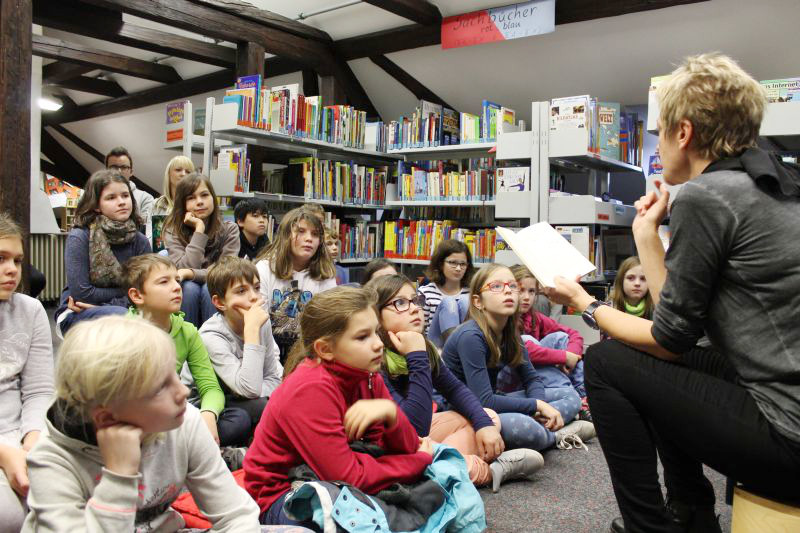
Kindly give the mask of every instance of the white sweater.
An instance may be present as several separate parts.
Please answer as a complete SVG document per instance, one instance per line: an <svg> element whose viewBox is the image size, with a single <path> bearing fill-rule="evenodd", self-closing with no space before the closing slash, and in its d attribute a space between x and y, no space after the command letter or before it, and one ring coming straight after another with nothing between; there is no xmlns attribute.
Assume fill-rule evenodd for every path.
<svg viewBox="0 0 800 533"><path fill-rule="evenodd" d="M9 300L0 301L0 443L20 447L20 441L29 431L45 429L45 411L51 402L54 388L54 363L50 325L45 311L40 301L23 294L13 293Z"/></svg>
<svg viewBox="0 0 800 533"><path fill-rule="evenodd" d="M234 481L197 409L187 404L184 422L179 428L168 432L154 442L142 446L140 473L134 476L118 475L106 469L98 447L81 440L67 436L47 421L47 429L28 456L28 472L30 480L28 499L29 512L22 531L27 533L66 532L75 533L82 532L113 533L124 532L174 532L185 527L183 518L170 507L185 485L192 494L198 507L212 523L214 532L259 532L259 509L254 500Z"/></svg>
<svg viewBox="0 0 800 533"><path fill-rule="evenodd" d="M270 265L269 261L265 259L258 262L256 266L259 274L260 290L264 302L269 304L269 310L274 311L283 299L283 293L290 288L292 280L286 280L278 279L272 271ZM329 289L336 287L336 277L323 280L314 280L309 275L309 271L307 270L293 272L293 280L298 281L298 288L305 292L309 292L311 296Z"/></svg>

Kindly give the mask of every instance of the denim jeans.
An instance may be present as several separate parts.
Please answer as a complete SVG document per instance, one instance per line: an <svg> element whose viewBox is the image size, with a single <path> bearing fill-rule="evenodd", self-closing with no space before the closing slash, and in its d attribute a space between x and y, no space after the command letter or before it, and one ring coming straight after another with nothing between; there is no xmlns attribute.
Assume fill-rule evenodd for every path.
<svg viewBox="0 0 800 533"><path fill-rule="evenodd" d="M72 326L81 321L95 319L106 316L119 315L125 315L128 310L124 307L113 305L101 305L86 309L78 313L73 312L66 315L60 324L62 335L66 335L67 332Z"/></svg>
<svg viewBox="0 0 800 533"><path fill-rule="evenodd" d="M206 283L200 284L191 280L182 281L183 299L181 309L184 313L185 320L193 324L199 329L205 321L218 311L211 302L211 298Z"/></svg>
<svg viewBox="0 0 800 533"><path fill-rule="evenodd" d="M427 335L429 339L435 345L440 348L444 345L445 340L443 336L447 331L460 325L465 319L467 315L469 306L469 299L468 295L460 295L460 297L444 296L443 297L432 318Z"/></svg>
<svg viewBox="0 0 800 533"><path fill-rule="evenodd" d="M584 365L582 359L568 375L555 366L551 365L534 365L537 372L543 379L546 387L567 387L571 386L575 388L581 398L586 397L586 391L584 383ZM533 337L528 335L522 335L523 342L529 340L541 346L559 350L567 350L569 339L568 333L557 331L544 336L541 340L537 340Z"/></svg>
<svg viewBox="0 0 800 533"><path fill-rule="evenodd" d="M506 445L506 449L527 448L537 450L542 450L555 445L555 433L548 430L531 416L523 413L499 413L501 424L501 435ZM580 398L572 387L546 389L544 401L560 412L566 425L572 421L580 410L581 404ZM508 395L525 397L525 391L516 391Z"/></svg>

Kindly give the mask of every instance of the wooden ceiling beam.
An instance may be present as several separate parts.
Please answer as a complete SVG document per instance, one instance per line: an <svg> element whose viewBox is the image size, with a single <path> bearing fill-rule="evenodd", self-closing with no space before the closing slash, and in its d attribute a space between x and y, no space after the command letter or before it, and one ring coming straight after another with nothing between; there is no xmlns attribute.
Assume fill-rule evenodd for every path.
<svg viewBox="0 0 800 533"><path fill-rule="evenodd" d="M47 156L54 164L54 165L67 174L56 176L67 181L74 185L83 186L91 173L79 163L44 127L41 130L41 152Z"/></svg>
<svg viewBox="0 0 800 533"><path fill-rule="evenodd" d="M105 166L105 156L100 152L73 133L62 125L58 124L50 126L57 132L73 143Z"/></svg>
<svg viewBox="0 0 800 533"><path fill-rule="evenodd" d="M441 23L442 17L437 7L426 0L363 0L367 3L384 10L422 25L435 25Z"/></svg>
<svg viewBox="0 0 800 533"><path fill-rule="evenodd" d="M234 72L230 70L224 70L166 85L160 86L133 93L120 97L80 106L69 112L54 112L42 116L43 122L48 125L65 123L98 117L180 99L232 86L235 80Z"/></svg>
<svg viewBox="0 0 800 533"><path fill-rule="evenodd" d="M121 13L81 3L74 0L39 0L34 4L33 21L45 27L128 46L140 49L226 68L234 68L236 61L236 50L231 48L125 22L122 19ZM88 19L93 22L87 24Z"/></svg>
<svg viewBox="0 0 800 533"><path fill-rule="evenodd" d="M346 98L350 105L361 111L366 111L368 120L381 120L380 114L374 106L366 92L349 66L346 61L337 61L334 67L333 77L345 92ZM322 105L326 105L324 99Z"/></svg>
<svg viewBox="0 0 800 533"><path fill-rule="evenodd" d="M329 47L317 41L303 38L288 32L269 27L211 7L194 3L189 0L161 0L157 2L150 0L86 0L87 3L114 10L193 32L233 42L252 42L262 45L267 52L302 65L310 66L320 72L328 72L335 60Z"/></svg>
<svg viewBox="0 0 800 533"><path fill-rule="evenodd" d="M61 60L81 65L90 66L94 69L100 69L163 83L174 83L180 81L180 77L173 67L153 63L122 55L95 49L82 45L40 35L33 35L32 46L32 55Z"/></svg>
<svg viewBox="0 0 800 533"><path fill-rule="evenodd" d="M85 65L78 65L61 61L55 61L42 67L42 84L54 84L66 80L72 79L95 70L93 67Z"/></svg>
<svg viewBox="0 0 800 533"><path fill-rule="evenodd" d="M359 36L335 41L334 46L338 57L347 61L361 58L387 54L410 49L441 44L441 26L415 24L379 31ZM625 14L709 1L709 0L557 0L556 5L556 25L620 16Z"/></svg>
<svg viewBox="0 0 800 533"><path fill-rule="evenodd" d="M439 104L450 109L455 109L448 104L420 82L413 76L401 68L401 67L384 56L374 56L369 59L375 64L381 68L412 93L416 98Z"/></svg>
<svg viewBox="0 0 800 533"><path fill-rule="evenodd" d="M125 96L127 93L117 82L98 78L94 78L83 76L74 78L51 84L49 84L57 87L79 91L87 93L115 98Z"/></svg>
<svg viewBox="0 0 800 533"><path fill-rule="evenodd" d="M191 0L195 3L211 7L258 23L302 37L319 41L325 43L331 43L332 39L329 34L321 30L275 13L255 7L251 4L237 0Z"/></svg>

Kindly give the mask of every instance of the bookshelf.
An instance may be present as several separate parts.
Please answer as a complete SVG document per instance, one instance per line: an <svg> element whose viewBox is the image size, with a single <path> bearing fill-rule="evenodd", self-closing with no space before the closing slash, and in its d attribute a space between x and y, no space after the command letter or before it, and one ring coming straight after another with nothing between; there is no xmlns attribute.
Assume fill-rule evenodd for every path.
<svg viewBox="0 0 800 533"><path fill-rule="evenodd" d="M167 120L170 121L170 112L174 113L177 111L182 110L179 117L174 118L181 118L175 122L165 124L163 137L164 141L163 147L165 150L180 151L185 157L191 157L192 153L202 153L205 145L206 136L195 134L194 113L193 106L190 101L185 101L167 104ZM219 139L215 141L215 148L218 149L224 146L230 145L230 142Z"/></svg>
<svg viewBox="0 0 800 533"><path fill-rule="evenodd" d="M479 158L489 156L489 150L496 147L496 142L487 142L485 143L468 143L453 145L447 145L435 147L406 148L402 149L389 149L387 154L399 156L403 156L407 161L429 159Z"/></svg>
<svg viewBox="0 0 800 533"><path fill-rule="evenodd" d="M495 200L437 200L415 201L391 200L386 202L386 205L392 207L483 207L494 206L496 202Z"/></svg>

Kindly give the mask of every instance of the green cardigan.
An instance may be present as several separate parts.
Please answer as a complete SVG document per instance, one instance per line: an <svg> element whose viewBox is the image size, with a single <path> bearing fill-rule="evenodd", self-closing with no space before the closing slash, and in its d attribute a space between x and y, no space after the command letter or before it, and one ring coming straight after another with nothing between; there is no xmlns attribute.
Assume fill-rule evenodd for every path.
<svg viewBox="0 0 800 533"><path fill-rule="evenodd" d="M170 317L171 328L170 333L176 346L177 358L176 371L180 373L184 363L187 362L201 399L200 411L212 411L217 417L224 408L225 398L212 365L205 346L196 327L183 319L184 313L173 313ZM138 310L134 307L130 307L126 316L140 316Z"/></svg>

